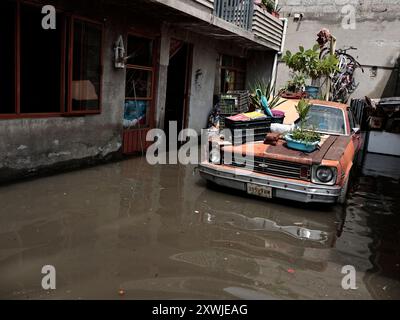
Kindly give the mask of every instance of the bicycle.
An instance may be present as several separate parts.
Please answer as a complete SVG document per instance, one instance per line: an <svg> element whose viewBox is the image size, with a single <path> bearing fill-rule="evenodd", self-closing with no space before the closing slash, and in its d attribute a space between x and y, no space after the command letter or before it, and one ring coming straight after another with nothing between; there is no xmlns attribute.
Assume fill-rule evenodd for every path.
<svg viewBox="0 0 400 320"><path fill-rule="evenodd" d="M347 51L353 50L357 50L357 48L351 46L351 47L336 50L335 53L339 61L338 72L332 75L331 76L331 93L330 100L345 103L347 103L349 99L351 94L355 92L360 83L356 84L354 74L356 69L360 68L364 74L364 70L360 63L351 55ZM330 49L326 47L321 50L320 59L324 58L330 54Z"/></svg>

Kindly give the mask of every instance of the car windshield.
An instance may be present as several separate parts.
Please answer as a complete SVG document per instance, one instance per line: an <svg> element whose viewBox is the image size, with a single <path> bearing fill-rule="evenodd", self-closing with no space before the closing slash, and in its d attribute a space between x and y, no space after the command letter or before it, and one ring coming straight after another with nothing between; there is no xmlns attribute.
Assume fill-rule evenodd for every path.
<svg viewBox="0 0 400 320"><path fill-rule="evenodd" d="M326 106L316 105L312 105L308 114L305 124L305 128L310 128L322 133L335 134L346 134L345 127L344 112L340 109Z"/></svg>

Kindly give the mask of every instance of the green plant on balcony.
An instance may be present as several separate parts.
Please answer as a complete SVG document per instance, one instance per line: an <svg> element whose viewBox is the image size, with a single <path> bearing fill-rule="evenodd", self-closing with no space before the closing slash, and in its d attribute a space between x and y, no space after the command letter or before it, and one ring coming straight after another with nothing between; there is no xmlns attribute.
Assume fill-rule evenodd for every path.
<svg viewBox="0 0 400 320"><path fill-rule="evenodd" d="M276 4L275 6L275 1L273 0L262 0L262 4L264 5L266 9L269 13L273 13L275 10Z"/></svg>
<svg viewBox="0 0 400 320"><path fill-rule="evenodd" d="M282 9L279 5L277 5L274 11L275 12L275 16L279 17L279 15Z"/></svg>

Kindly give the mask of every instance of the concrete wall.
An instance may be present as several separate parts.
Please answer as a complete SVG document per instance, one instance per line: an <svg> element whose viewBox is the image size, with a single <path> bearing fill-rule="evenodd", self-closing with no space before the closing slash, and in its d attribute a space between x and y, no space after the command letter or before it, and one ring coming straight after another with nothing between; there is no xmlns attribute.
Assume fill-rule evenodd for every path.
<svg viewBox="0 0 400 320"><path fill-rule="evenodd" d="M247 85L252 85L255 81L259 80L263 80L267 82L271 80L274 60L275 56L275 52L271 51L252 51L248 53L247 74Z"/></svg>
<svg viewBox="0 0 400 320"><path fill-rule="evenodd" d="M180 39L193 44L192 76L190 85L189 118L188 126L199 132L206 127L208 116L213 106L213 96L220 54L228 54L249 58L249 79L258 78L269 79L272 66L271 62L272 52L251 52L229 40L223 41L204 36L179 28L149 19L135 10L122 10L119 6L102 4L94 7L95 0L82 2L74 1L57 1L56 8L77 14L81 16L105 22L105 32L103 53L104 59L102 103L102 114L73 117L53 117L49 118L0 120L0 183L13 178L35 173L43 169L63 167L70 168L74 162L78 165L84 161L107 160L110 156L121 151L123 127L123 113L125 93L125 70L115 70L113 63L113 47L120 34L126 37L128 31L143 30L160 35L160 45L159 68L156 76L158 87L156 99L156 111L154 116L159 127L162 127L164 117L170 42L171 37Z"/></svg>
<svg viewBox="0 0 400 320"><path fill-rule="evenodd" d="M213 106L213 96L214 92L218 92L220 77L219 71L220 59L221 54L231 55L246 58L248 62L247 76L246 83L251 83L258 79L270 80L272 71L274 56L274 51L248 51L245 47L241 47L230 41L222 41L196 34L186 30L166 25L164 25L162 32L160 60L160 68L158 86L157 122L162 128L164 116L166 83L167 79L166 74L168 70L169 44L171 38L179 39L187 42L193 44L193 56L190 89L188 116L189 120L188 127L195 130L200 133L201 129L206 128L209 114Z"/></svg>
<svg viewBox="0 0 400 320"><path fill-rule="evenodd" d="M16 176L29 174L33 173L39 169L57 164L72 162L76 160L91 159L104 159L109 155L119 150L122 143L122 122L123 114L125 73L114 69L112 61L112 46L118 37L125 29L121 20L109 17L105 23L104 48L103 97L101 114L75 117L55 117L39 119L26 119L0 120L0 182ZM75 6L73 10L78 11L79 6Z"/></svg>
<svg viewBox="0 0 400 320"><path fill-rule="evenodd" d="M369 96L374 98L400 95L399 79L400 35L400 2L396 0L364 0L360 1L350 0L280 0L279 4L282 8L283 15L289 19L285 50L297 51L299 46L312 47L315 43L317 33L324 27L329 29L338 39L337 48L355 46L359 50L350 52L366 69L363 75L359 69L356 73L356 79L360 84L358 90L353 94L354 98ZM278 85L283 86L289 78L289 72L284 64L280 62L278 70ZM345 25L347 20L343 18L354 8L356 20L355 29L344 29L343 20ZM304 15L301 21L295 22L293 18L295 13L300 13ZM378 67L377 77L371 77L371 67Z"/></svg>

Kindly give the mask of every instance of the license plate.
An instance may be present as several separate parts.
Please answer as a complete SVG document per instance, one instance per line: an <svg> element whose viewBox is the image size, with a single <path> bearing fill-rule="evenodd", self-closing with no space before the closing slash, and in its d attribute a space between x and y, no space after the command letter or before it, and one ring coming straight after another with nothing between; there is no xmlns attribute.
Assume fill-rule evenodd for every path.
<svg viewBox="0 0 400 320"><path fill-rule="evenodd" d="M272 197L272 188L254 184L248 183L247 186L247 193L251 195L254 195L262 197L271 199Z"/></svg>

